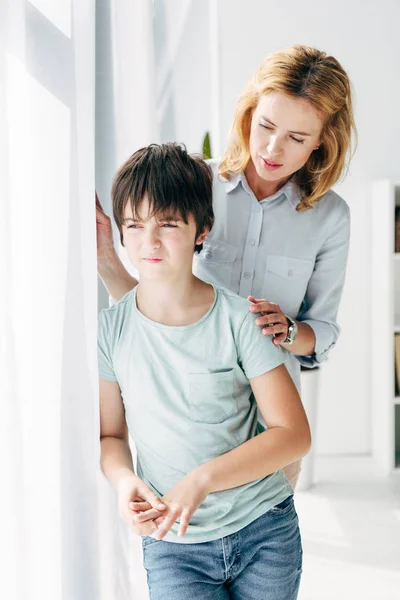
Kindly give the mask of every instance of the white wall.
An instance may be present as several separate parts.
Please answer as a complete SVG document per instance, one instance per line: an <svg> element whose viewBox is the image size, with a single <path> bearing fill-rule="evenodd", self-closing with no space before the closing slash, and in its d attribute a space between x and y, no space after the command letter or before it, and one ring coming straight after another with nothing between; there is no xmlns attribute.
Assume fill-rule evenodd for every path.
<svg viewBox="0 0 400 600"><path fill-rule="evenodd" d="M160 126L160 137L162 142L173 141L184 142L190 152L201 152L204 135L211 128L210 59L209 36L209 12L208 1L168 0L155 0L154 30L156 66L157 109Z"/></svg>
<svg viewBox="0 0 400 600"><path fill-rule="evenodd" d="M400 181L399 141L400 137L400 39L397 26L400 21L400 3L393 0L384 0L378 3L368 0L338 0L334 2L282 0L250 0L245 3L241 0L219 0L221 37L221 135L226 137L234 110L235 99L261 59L269 53L295 43L308 44L322 49L335 56L349 73L355 89L356 120L359 133L359 144L348 178L336 189L350 205L352 217L352 239L347 279L339 317L343 335L323 369L317 444L317 454L370 453L369 347L371 343L379 344L379 340L370 340L369 298L371 282L369 278L369 187L372 179L386 176Z"/></svg>

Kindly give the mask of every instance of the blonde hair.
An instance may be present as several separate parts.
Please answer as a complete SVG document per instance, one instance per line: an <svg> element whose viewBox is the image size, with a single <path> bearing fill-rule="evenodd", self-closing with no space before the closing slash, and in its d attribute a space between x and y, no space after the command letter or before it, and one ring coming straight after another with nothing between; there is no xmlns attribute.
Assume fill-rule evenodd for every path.
<svg viewBox="0 0 400 600"><path fill-rule="evenodd" d="M306 99L325 117L320 146L317 150L313 151L304 166L294 175L302 193L301 201L297 207L298 212L309 209L347 172L352 153L352 135L356 141L356 130L353 114L351 91L351 85L347 74L336 59L319 50L301 45L296 45L272 54L263 60L256 73L239 98L227 148L219 167L219 174L228 180L230 177L229 172L243 172L251 160L249 144L252 117L261 96L277 90L290 97Z"/></svg>

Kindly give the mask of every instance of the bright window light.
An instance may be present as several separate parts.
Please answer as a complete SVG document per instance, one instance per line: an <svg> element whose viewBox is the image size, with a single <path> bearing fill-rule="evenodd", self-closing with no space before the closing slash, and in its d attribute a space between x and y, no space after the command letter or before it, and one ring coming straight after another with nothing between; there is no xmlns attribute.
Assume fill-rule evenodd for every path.
<svg viewBox="0 0 400 600"><path fill-rule="evenodd" d="M32 5L38 10L53 24L68 37L71 38L71 0L29 0Z"/></svg>

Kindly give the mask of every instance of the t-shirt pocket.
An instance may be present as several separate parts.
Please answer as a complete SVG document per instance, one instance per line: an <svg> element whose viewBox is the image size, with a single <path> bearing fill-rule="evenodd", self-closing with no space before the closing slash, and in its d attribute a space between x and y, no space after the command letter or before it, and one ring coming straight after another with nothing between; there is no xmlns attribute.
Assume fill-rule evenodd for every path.
<svg viewBox="0 0 400 600"><path fill-rule="evenodd" d="M308 284L314 268L314 261L311 259L303 259L283 256L269 255L266 260L266 266L263 290L266 299L279 305L282 311L293 317L297 316L302 302L305 296Z"/></svg>
<svg viewBox="0 0 400 600"><path fill-rule="evenodd" d="M238 408L237 401L234 396L234 370L229 370L211 373L193 373L189 375L189 412L190 418L194 421L203 423L216 424L221 423L238 412Z"/></svg>

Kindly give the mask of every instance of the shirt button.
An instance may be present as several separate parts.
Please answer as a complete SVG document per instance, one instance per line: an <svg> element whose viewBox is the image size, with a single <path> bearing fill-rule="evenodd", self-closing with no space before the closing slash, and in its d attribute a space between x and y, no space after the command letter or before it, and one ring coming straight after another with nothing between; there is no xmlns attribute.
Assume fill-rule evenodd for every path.
<svg viewBox="0 0 400 600"><path fill-rule="evenodd" d="M210 252L206 252L205 254L205 258L207 259L211 259L212 257L212 253Z"/></svg>
<svg viewBox="0 0 400 600"><path fill-rule="evenodd" d="M244 278L249 279L251 277L251 273L249 272L245 272L244 274Z"/></svg>
<svg viewBox="0 0 400 600"><path fill-rule="evenodd" d="M288 271L288 275L290 278L293 274L293 271L294 270L290 269Z"/></svg>
<svg viewBox="0 0 400 600"><path fill-rule="evenodd" d="M253 239L249 240L249 244L250 246L254 246L255 245L255 241L256 240Z"/></svg>
<svg viewBox="0 0 400 600"><path fill-rule="evenodd" d="M261 212L262 211L262 207L260 206L257 207L257 212Z"/></svg>

